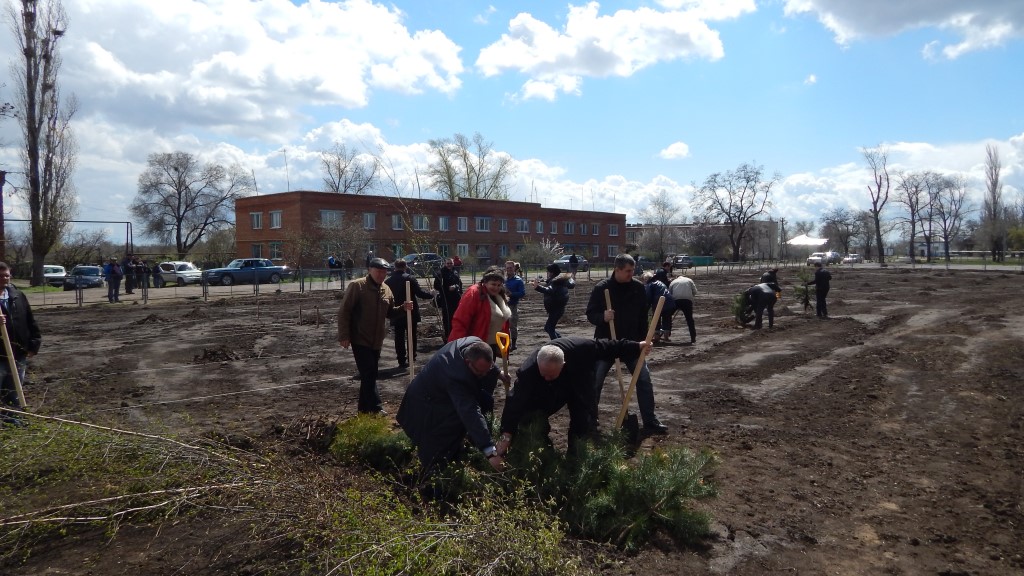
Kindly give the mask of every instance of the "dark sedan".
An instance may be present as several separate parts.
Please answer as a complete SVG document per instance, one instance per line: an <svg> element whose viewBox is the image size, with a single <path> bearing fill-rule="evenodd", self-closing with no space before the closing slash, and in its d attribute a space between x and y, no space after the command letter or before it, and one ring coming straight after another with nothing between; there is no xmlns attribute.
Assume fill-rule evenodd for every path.
<svg viewBox="0 0 1024 576"><path fill-rule="evenodd" d="M252 258L235 259L225 267L206 270L203 274L208 284L220 284L226 286L242 283L278 283L291 276L292 272L287 266L275 265L270 259Z"/></svg>
<svg viewBox="0 0 1024 576"><path fill-rule="evenodd" d="M74 290L77 288L91 288L98 287L102 288L105 284L102 267L98 266L82 265L78 265L73 268L70 274L67 275L63 284L63 290L68 291Z"/></svg>

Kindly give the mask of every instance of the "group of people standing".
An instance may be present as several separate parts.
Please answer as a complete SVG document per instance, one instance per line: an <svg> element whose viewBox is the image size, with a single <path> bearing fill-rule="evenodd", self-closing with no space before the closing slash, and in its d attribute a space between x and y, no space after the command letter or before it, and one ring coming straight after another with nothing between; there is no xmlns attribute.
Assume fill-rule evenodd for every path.
<svg viewBox="0 0 1024 576"><path fill-rule="evenodd" d="M108 262L103 265L103 273L107 283L109 303L119 302L122 279L124 282L125 294L133 294L135 289L142 287L148 288L151 269L147 263L133 254L129 254L119 263L116 257L111 257Z"/></svg>

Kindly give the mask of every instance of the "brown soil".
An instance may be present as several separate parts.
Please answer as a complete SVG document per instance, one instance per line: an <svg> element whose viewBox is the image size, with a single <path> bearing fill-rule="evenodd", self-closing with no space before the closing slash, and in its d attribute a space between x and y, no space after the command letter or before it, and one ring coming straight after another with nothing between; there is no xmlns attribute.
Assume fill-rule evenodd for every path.
<svg viewBox="0 0 1024 576"><path fill-rule="evenodd" d="M660 444L713 448L720 456L717 498L698 504L712 515L715 534L703 549L682 549L659 539L640 552L594 568L608 574L920 574L955 575L1024 574L1024 331L1020 273L878 269L835 269L828 321L804 313L791 294L796 271L782 271L785 293L774 328L757 331L738 326L728 312L733 296L756 281L757 273L698 276L698 344L689 347L682 315L677 315L673 343L656 347L650 359L660 418L671 427L669 435L644 439L644 450ZM214 435L246 448L303 442L300 424L320 417L343 418L355 413L356 386L351 353L338 347L334 323L339 291L298 294L287 285L283 293L226 300L36 308L45 341L26 390L33 411L154 433ZM0 573L37 574L205 574L213 556L248 553L245 531L234 531L230 520L199 515L159 528L126 522L114 538L103 532L74 534L20 566L0 566ZM524 302L519 350L523 353L545 342L540 295L532 291ZM383 352L381 387L390 413L396 412L408 375L397 369L390 341ZM593 334L581 311L592 281L582 280L564 322L565 335ZM436 320L428 318L422 326L420 363L440 346ZM612 394L604 394L602 427L610 427L617 413Z"/></svg>

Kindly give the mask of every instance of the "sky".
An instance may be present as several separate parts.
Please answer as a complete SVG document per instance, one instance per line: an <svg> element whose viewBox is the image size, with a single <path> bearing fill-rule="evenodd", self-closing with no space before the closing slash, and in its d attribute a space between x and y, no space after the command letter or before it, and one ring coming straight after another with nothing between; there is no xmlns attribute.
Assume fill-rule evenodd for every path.
<svg viewBox="0 0 1024 576"><path fill-rule="evenodd" d="M1024 2L1017 0L679 0L605 2L361 0L63 0L71 22L62 41L62 92L75 94L80 102L74 125L80 149L75 179L81 220L126 220L149 154L182 150L219 164L239 164L254 175L259 193L322 189L319 153L336 143L382 156L397 179L391 193L435 198L435 192L414 190L413 174L430 163L428 140L478 133L516 164L511 200L536 200L548 207L622 212L632 221L662 191L679 207L679 220L693 219L692 192L710 175L750 163L763 166L766 177L779 176L768 217L816 222L831 208L867 209L870 178L862 149L884 146L893 171L934 171L968 176L975 206L982 201L986 144L999 150L1005 197L1014 200L1024 192ZM11 172L4 196L7 218L26 217L25 202L17 196L19 127L10 119L0 121L0 167ZM0 59L16 63L14 39L6 27L0 35ZM12 78L1 75L0 102L13 100Z"/></svg>

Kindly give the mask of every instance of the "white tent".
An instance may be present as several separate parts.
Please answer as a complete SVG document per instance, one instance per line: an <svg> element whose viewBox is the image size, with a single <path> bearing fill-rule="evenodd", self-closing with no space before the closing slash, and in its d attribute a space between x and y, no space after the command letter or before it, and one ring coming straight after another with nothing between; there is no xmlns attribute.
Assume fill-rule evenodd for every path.
<svg viewBox="0 0 1024 576"><path fill-rule="evenodd" d="M794 246L820 246L827 243L829 239L815 238L810 237L805 234L801 234L787 241L786 244Z"/></svg>

